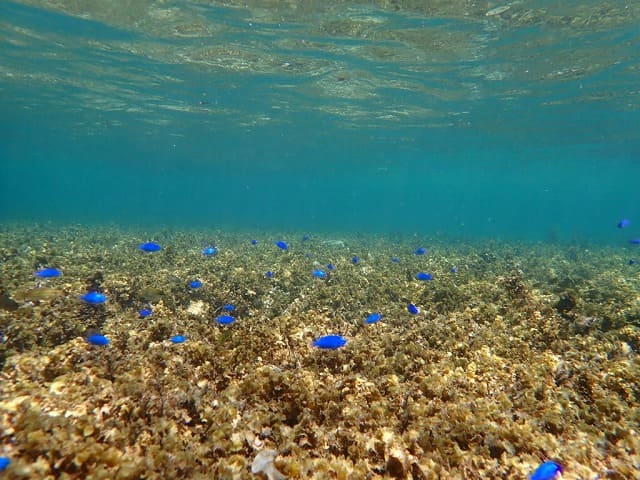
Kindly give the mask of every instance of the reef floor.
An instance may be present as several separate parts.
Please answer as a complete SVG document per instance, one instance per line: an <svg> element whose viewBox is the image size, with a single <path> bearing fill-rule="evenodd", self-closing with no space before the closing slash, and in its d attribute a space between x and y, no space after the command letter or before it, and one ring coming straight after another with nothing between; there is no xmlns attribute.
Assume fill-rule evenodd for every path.
<svg viewBox="0 0 640 480"><path fill-rule="evenodd" d="M303 239L302 233L228 233L216 231L138 231L109 227L0 226L0 455L12 459L2 478L37 479L383 479L523 479L548 458L563 464L565 480L639 479L640 457L640 266L628 263L633 252L629 247L614 248L489 242L465 243L430 239L324 235ZM337 349L318 349L311 342L326 334L344 335L348 343ZM78 297L93 290L108 296L105 304L89 305ZM105 346L91 345L85 338L87 330L102 332L111 342ZM56 267L63 276L41 279L33 273L43 267ZM152 239L163 247L159 252L143 253L137 246ZM236 320L225 326L215 319L224 312ZM383 314L377 323L364 323L370 313ZM214 244L218 253L206 257L202 248ZM432 280L416 281L417 272L430 273ZM290 243L286 252L273 244L277 239ZM409 302L421 309L416 316L406 311ZM185 343L171 343L174 335L186 336ZM313 277L318 268L327 273L325 278ZM188 285L193 279L203 282L199 289ZM417 247L427 247L425 255L416 255ZM143 307L153 314L140 319Z"/></svg>

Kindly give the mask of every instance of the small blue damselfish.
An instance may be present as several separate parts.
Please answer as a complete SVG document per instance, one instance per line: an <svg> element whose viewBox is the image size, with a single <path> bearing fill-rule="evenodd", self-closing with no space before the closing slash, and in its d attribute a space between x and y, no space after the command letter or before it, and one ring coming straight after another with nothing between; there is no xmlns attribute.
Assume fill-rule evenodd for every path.
<svg viewBox="0 0 640 480"><path fill-rule="evenodd" d="M312 275L315 278L323 279L327 278L327 274L324 270L320 269L315 269L317 270L313 270Z"/></svg>
<svg viewBox="0 0 640 480"><path fill-rule="evenodd" d="M152 252L156 252L160 251L162 247L157 243L155 242L147 242L140 244L138 247L141 251L150 253Z"/></svg>
<svg viewBox="0 0 640 480"><path fill-rule="evenodd" d="M422 281L429 281L433 279L433 277L430 273L422 272L418 272L415 276L416 279Z"/></svg>
<svg viewBox="0 0 640 480"><path fill-rule="evenodd" d="M378 312L377 312L369 314L363 323L367 324L371 324L376 323L380 320L382 319L382 314Z"/></svg>
<svg viewBox="0 0 640 480"><path fill-rule="evenodd" d="M181 335L175 335L170 338L170 341L175 344L177 344L184 343L187 339L185 336Z"/></svg>
<svg viewBox="0 0 640 480"><path fill-rule="evenodd" d="M86 337L87 342L91 344L91 345L100 346L105 346L109 344L110 340L106 337L103 335L99 333L92 333Z"/></svg>
<svg viewBox="0 0 640 480"><path fill-rule="evenodd" d="M80 296L80 299L89 304L96 305L105 303L107 300L107 296L104 294L96 291L92 291Z"/></svg>
<svg viewBox="0 0 640 480"><path fill-rule="evenodd" d="M289 245L286 242L282 241L277 241L273 243L282 250L286 251L289 249Z"/></svg>
<svg viewBox="0 0 640 480"><path fill-rule="evenodd" d="M233 323L235 320L232 316L228 315L219 315L216 319L217 322L222 325L227 325Z"/></svg>
<svg viewBox="0 0 640 480"><path fill-rule="evenodd" d="M211 246L206 246L202 251L202 253L203 255L208 257L216 255L218 253L218 249L214 246L210 245Z"/></svg>
<svg viewBox="0 0 640 480"><path fill-rule="evenodd" d="M558 463L554 461L545 461L529 476L529 480L553 480L557 478L563 471L562 466Z"/></svg>
<svg viewBox="0 0 640 480"><path fill-rule="evenodd" d="M322 336L314 340L312 343L313 346L322 349L336 349L342 347L347 344L347 339L339 335L325 335L327 336Z"/></svg>
<svg viewBox="0 0 640 480"><path fill-rule="evenodd" d="M34 275L40 278L53 278L58 277L62 275L61 271L55 268L47 267L48 268L43 268L35 272L34 271Z"/></svg>

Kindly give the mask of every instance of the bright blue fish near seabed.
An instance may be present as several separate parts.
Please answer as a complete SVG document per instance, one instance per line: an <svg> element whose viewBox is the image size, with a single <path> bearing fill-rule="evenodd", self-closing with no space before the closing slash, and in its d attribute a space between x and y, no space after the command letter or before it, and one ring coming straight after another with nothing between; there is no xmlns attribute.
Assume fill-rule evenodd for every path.
<svg viewBox="0 0 640 480"><path fill-rule="evenodd" d="M413 303L409 303L407 306L407 309L410 314L414 315L418 315L420 312L419 308L414 304Z"/></svg>
<svg viewBox="0 0 640 480"><path fill-rule="evenodd" d="M235 320L232 316L228 315L219 315L216 319L217 322L222 325L227 325L233 323Z"/></svg>
<svg viewBox="0 0 640 480"><path fill-rule="evenodd" d="M99 333L92 333L86 337L87 342L91 344L91 345L100 346L105 346L109 344L110 340L106 337L103 335Z"/></svg>
<svg viewBox="0 0 640 480"><path fill-rule="evenodd" d="M365 320L364 324L371 324L376 323L380 320L382 319L382 314L378 312L374 312L376 313L371 313Z"/></svg>
<svg viewBox="0 0 640 480"><path fill-rule="evenodd" d="M286 242L282 241L277 241L273 243L279 248L284 251L286 251L289 249L289 245Z"/></svg>
<svg viewBox="0 0 640 480"><path fill-rule="evenodd" d="M424 255L428 252L427 251L425 247L419 247L414 251L414 255L418 255L419 256Z"/></svg>
<svg viewBox="0 0 640 480"><path fill-rule="evenodd" d="M153 311L149 308L143 308L138 311L139 318L141 319L146 318L152 315Z"/></svg>
<svg viewBox="0 0 640 480"><path fill-rule="evenodd" d="M155 242L147 242L140 244L138 247L141 251L151 253L160 251L162 247L157 243Z"/></svg>
<svg viewBox="0 0 640 480"><path fill-rule="evenodd" d="M336 349L342 347L347 344L347 339L339 335L325 335L327 336L322 336L314 340L312 343L313 346L322 349Z"/></svg>
<svg viewBox="0 0 640 480"><path fill-rule="evenodd" d="M175 344L178 344L183 343L187 340L185 336L181 335L175 335L170 338L170 341Z"/></svg>
<svg viewBox="0 0 640 480"><path fill-rule="evenodd" d="M203 255L208 257L216 255L218 253L218 249L214 246L206 246L202 251Z"/></svg>
<svg viewBox="0 0 640 480"><path fill-rule="evenodd" d="M422 281L429 281L433 279L433 277L431 274L424 272L418 272L415 276L416 279Z"/></svg>
<svg viewBox="0 0 640 480"><path fill-rule="evenodd" d="M3 471L10 465L11 461L9 457L2 456L1 458L0 456L0 472Z"/></svg>
<svg viewBox="0 0 640 480"><path fill-rule="evenodd" d="M621 229L626 228L629 226L630 226L631 222L629 219L623 219L618 222L617 227Z"/></svg>
<svg viewBox="0 0 640 480"><path fill-rule="evenodd" d="M48 268L43 268L35 272L34 271L34 275L40 278L53 278L58 277L62 275L61 271L55 268L47 267Z"/></svg>
<svg viewBox="0 0 640 480"><path fill-rule="evenodd" d="M327 274L324 270L320 269L315 269L317 270L313 270L312 275L315 278L323 279L327 278Z"/></svg>
<svg viewBox="0 0 640 480"><path fill-rule="evenodd" d="M563 471L562 466L558 463L554 461L545 461L529 476L529 480L553 480L557 478Z"/></svg>
<svg viewBox="0 0 640 480"><path fill-rule="evenodd" d="M96 291L92 291L80 296L80 299L89 304L96 305L105 303L107 300L107 296L104 294Z"/></svg>

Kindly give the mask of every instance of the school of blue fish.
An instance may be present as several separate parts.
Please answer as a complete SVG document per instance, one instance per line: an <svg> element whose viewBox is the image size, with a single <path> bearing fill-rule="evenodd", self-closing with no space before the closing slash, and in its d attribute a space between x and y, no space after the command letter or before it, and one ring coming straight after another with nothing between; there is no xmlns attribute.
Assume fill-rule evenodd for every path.
<svg viewBox="0 0 640 480"><path fill-rule="evenodd" d="M560 462L553 460L545 460L528 476L529 480L552 480L557 479L562 475L563 467ZM310 347L320 350L336 350L347 346L349 340L339 333L329 333L323 335L319 335L311 342ZM236 306L230 303L226 303L219 309L220 313L214 318L215 323L224 328L228 328L236 323L236 318L232 315L236 310ZM109 300L107 295L99 291L93 290L78 295L79 299L88 305L98 308ZM96 347L107 347L110 343L110 339L98 331L91 329L85 334L85 339L89 345ZM53 281L64 274L60 269L49 266L44 266L33 273L36 278L45 281ZM310 271L310 276L318 281L326 281L336 269L334 263L329 263L323 268L316 268ZM162 251L163 247L155 241L147 241L139 244L137 248L145 254L156 254ZM361 323L365 325L373 325L383 320L383 312L372 312L367 314L363 313ZM418 270L414 275L415 280L421 282L429 282L434 280L433 274ZM290 243L283 240L276 240L272 244L284 254L291 252ZM169 342L177 345L185 343L188 338L184 333L178 333L168 338ZM207 245L201 250L204 257L212 257L217 255L219 251L215 245ZM408 303L405 308L409 316L418 316L421 312L420 307L413 303ZM137 310L138 318L143 319L153 315L152 306L146 306ZM187 284L190 289L195 290L202 288L205 284L198 278L190 280ZM624 218L619 221L616 226L620 229L628 229L631 225L631 220ZM8 457L0 457L0 473L12 463ZM416 256L424 256L429 252L425 247L419 246L412 253ZM361 262L359 255L353 255L350 260L353 265L358 266ZM276 274L270 270L264 273L265 280L273 279ZM633 237L627 241L634 245L640 245L640 238ZM401 263L400 257L395 255L390 258L391 262L396 264ZM453 275L458 274L458 268L453 264L448 271ZM259 243L257 239L250 239L251 245L256 247ZM304 235L302 242L309 240L310 236ZM630 259L628 264L633 265L636 260ZM306 254L309 259L311 254Z"/></svg>

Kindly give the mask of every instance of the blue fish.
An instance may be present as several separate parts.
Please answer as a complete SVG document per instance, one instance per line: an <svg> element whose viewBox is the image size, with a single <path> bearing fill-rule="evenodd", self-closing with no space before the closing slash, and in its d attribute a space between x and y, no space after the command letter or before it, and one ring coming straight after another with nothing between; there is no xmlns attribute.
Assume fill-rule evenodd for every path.
<svg viewBox="0 0 640 480"><path fill-rule="evenodd" d="M228 315L219 315L216 319L217 322L222 325L227 325L233 323L235 320L232 316Z"/></svg>
<svg viewBox="0 0 640 480"><path fill-rule="evenodd" d="M414 304L413 303L409 303L407 306L407 310L410 314L414 315L418 315L420 313L420 309Z"/></svg>
<svg viewBox="0 0 640 480"><path fill-rule="evenodd" d="M311 253L305 253L305 257L308 259L312 259L313 257Z"/></svg>
<svg viewBox="0 0 640 480"><path fill-rule="evenodd" d="M5 457L4 456L0 457L0 472L3 471L10 465L11 461L9 457Z"/></svg>
<svg viewBox="0 0 640 480"><path fill-rule="evenodd" d="M330 263L326 265L327 270L332 271L334 271L336 266L331 263Z"/></svg>
<svg viewBox="0 0 640 480"><path fill-rule="evenodd" d="M453 265L450 269L450 271L453 275L454 274L458 272L458 270L457 266Z"/></svg>
<svg viewBox="0 0 640 480"><path fill-rule="evenodd" d="M635 245L640 245L640 238L634 238L629 240L629 243Z"/></svg>
<svg viewBox="0 0 640 480"><path fill-rule="evenodd" d="M255 245L254 246L258 244L258 240L256 239L252 239L251 241L251 245Z"/></svg>
<svg viewBox="0 0 640 480"><path fill-rule="evenodd" d="M422 247L418 247L414 252L414 255L425 255L427 251L426 248Z"/></svg>
<svg viewBox="0 0 640 480"><path fill-rule="evenodd" d="M382 314L378 312L374 313L372 313L365 319L364 323L367 324L372 324L377 322L382 319Z"/></svg>
<svg viewBox="0 0 640 480"><path fill-rule="evenodd" d="M105 346L109 344L110 340L106 337L103 335L99 333L92 333L86 337L87 342L91 344L92 345L101 346Z"/></svg>
<svg viewBox="0 0 640 480"><path fill-rule="evenodd" d="M310 238L310 236L306 234L302 237L301 241L304 242L308 241Z"/></svg>
<svg viewBox="0 0 640 480"><path fill-rule="evenodd" d="M429 281L433 279L433 277L431 274L424 272L418 272L415 276L416 279L422 281Z"/></svg>
<svg viewBox="0 0 640 480"><path fill-rule="evenodd" d="M173 336L169 339L172 343L177 344L184 343L187 339L185 336L181 335L176 335L174 336Z"/></svg>
<svg viewBox="0 0 640 480"><path fill-rule="evenodd" d="M552 480L557 478L557 476L563 472L562 466L558 463L554 461L545 461L529 476L529 480Z"/></svg>
<svg viewBox="0 0 640 480"><path fill-rule="evenodd" d="M347 344L347 339L339 335L325 335L327 336L322 336L314 340L311 344L315 347L323 349L336 349L342 347Z"/></svg>
<svg viewBox="0 0 640 480"><path fill-rule="evenodd" d="M278 241L274 242L275 245L282 250L286 251L289 249L289 245L285 242L280 240L281 241Z"/></svg>
<svg viewBox="0 0 640 480"><path fill-rule="evenodd" d="M355 265L359 264L360 262L360 258L357 256L353 256L351 260L351 262Z"/></svg>
<svg viewBox="0 0 640 480"><path fill-rule="evenodd" d="M265 273L265 277L270 279L274 277L274 272L272 271L268 271Z"/></svg>
<svg viewBox="0 0 640 480"><path fill-rule="evenodd" d="M189 282L189 287L193 289L198 289L202 287L203 285L203 283L199 280L193 280Z"/></svg>
<svg viewBox="0 0 640 480"><path fill-rule="evenodd" d="M327 274L324 270L320 269L316 269L314 270L313 270L312 274L314 278L324 279L327 278Z"/></svg>
<svg viewBox="0 0 640 480"><path fill-rule="evenodd" d="M80 299L89 304L96 305L105 303L107 300L107 296L104 294L96 291L92 291L80 296Z"/></svg>
<svg viewBox="0 0 640 480"><path fill-rule="evenodd" d="M142 251L151 253L152 252L156 252L160 251L162 247L157 243L155 242L146 242L141 244L137 247Z"/></svg>
<svg viewBox="0 0 640 480"><path fill-rule="evenodd" d="M236 307L232 304L230 303L226 303L222 308L222 310L231 312L234 311L235 311Z"/></svg>
<svg viewBox="0 0 640 480"><path fill-rule="evenodd" d="M138 311L139 318L143 319L152 315L152 310L149 308L143 308Z"/></svg>
<svg viewBox="0 0 640 480"><path fill-rule="evenodd" d="M208 257L216 255L218 253L218 249L214 246L207 246L202 250L203 255Z"/></svg>
<svg viewBox="0 0 640 480"><path fill-rule="evenodd" d="M34 271L34 275L40 278L51 278L58 277L62 275L61 271L55 268L47 267L48 268L43 268L35 272Z"/></svg>
<svg viewBox="0 0 640 480"><path fill-rule="evenodd" d="M400 261L399 257L395 256L394 255L391 259L392 262L395 263L400 263Z"/></svg>
<svg viewBox="0 0 640 480"><path fill-rule="evenodd" d="M621 229L626 228L629 226L630 226L631 222L629 219L622 219L617 223L617 227Z"/></svg>
<svg viewBox="0 0 640 480"><path fill-rule="evenodd" d="M628 262L629 265L634 265L636 262L636 260L634 259L630 259Z"/></svg>

